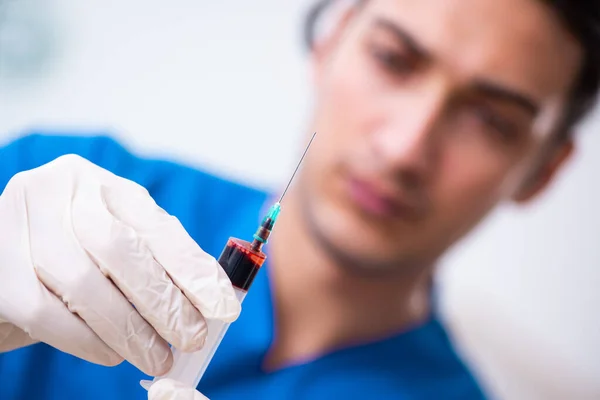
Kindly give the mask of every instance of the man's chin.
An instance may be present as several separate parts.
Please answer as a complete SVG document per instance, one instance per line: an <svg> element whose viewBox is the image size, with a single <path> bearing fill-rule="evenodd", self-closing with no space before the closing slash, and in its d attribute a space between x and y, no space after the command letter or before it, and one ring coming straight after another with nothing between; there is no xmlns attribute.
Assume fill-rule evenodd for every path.
<svg viewBox="0 0 600 400"><path fill-rule="evenodd" d="M374 227L364 223L350 211L312 196L305 190L300 197L301 216L306 225L309 234L324 254L338 270L352 274L375 279L405 274L407 269L413 269L412 265L401 260L398 254L390 254L392 250L397 253L398 247L397 243L389 243L387 250L383 245L386 238L378 241L378 236L384 236L383 232L373 231Z"/></svg>
<svg viewBox="0 0 600 400"><path fill-rule="evenodd" d="M372 240L372 238L365 239L355 234L347 232L332 232L331 226L319 226L318 222L309 218L307 221L311 236L317 243L322 252L330 259L331 263L342 272L373 279L379 279L401 274L404 269L401 262L396 258L392 259L384 256L385 252L380 249L369 247L365 240Z"/></svg>

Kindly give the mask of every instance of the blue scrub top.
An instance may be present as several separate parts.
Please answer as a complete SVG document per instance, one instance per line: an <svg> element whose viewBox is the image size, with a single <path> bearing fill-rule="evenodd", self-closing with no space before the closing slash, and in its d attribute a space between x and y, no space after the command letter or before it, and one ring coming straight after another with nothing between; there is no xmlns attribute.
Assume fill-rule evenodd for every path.
<svg viewBox="0 0 600 400"><path fill-rule="evenodd" d="M273 372L265 372L261 365L273 338L274 320L267 258L245 300L240 318L231 326L198 388L212 400L269 399L394 399L480 399L484 397L477 384L454 350L442 325L435 318L423 325L388 339L332 352L312 361L299 364ZM64 154L77 154L114 173L143 185L159 205L178 218L189 233L206 252L218 257L229 236L250 239L261 217L270 196L266 193L225 180L198 170L167 161L143 159L134 155L116 141L102 134L81 137L34 133L22 137L0 148L0 190L16 172L40 166ZM44 344L37 344L0 355L0 400L31 400L40 399L63 400L124 400L147 399L147 392L138 385L140 380L150 378L125 361L115 368L99 366L60 352Z"/></svg>

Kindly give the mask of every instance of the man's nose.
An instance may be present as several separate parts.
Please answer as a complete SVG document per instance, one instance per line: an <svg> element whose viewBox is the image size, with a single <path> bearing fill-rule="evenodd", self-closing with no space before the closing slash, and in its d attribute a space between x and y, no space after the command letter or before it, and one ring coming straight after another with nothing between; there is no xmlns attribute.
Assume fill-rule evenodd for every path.
<svg viewBox="0 0 600 400"><path fill-rule="evenodd" d="M430 179L439 163L441 143L438 133L441 119L443 115L445 101L442 93L428 93L414 96L397 101L391 102L383 122L372 136L372 148L377 161L382 167L389 171L391 170L403 177L407 184L415 185L421 184Z"/></svg>

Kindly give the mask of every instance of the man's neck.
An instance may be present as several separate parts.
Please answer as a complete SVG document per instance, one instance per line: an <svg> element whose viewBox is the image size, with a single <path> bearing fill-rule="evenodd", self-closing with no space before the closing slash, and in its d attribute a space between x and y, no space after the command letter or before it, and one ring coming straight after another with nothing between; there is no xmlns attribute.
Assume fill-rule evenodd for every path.
<svg viewBox="0 0 600 400"><path fill-rule="evenodd" d="M270 274L273 284L276 330L275 339L266 363L266 368L272 369L312 359L335 349L378 340L410 329L424 322L429 317L429 274L397 277L365 278L349 272L335 263L304 230L294 201L288 197L286 212L281 215L270 245L269 254Z"/></svg>

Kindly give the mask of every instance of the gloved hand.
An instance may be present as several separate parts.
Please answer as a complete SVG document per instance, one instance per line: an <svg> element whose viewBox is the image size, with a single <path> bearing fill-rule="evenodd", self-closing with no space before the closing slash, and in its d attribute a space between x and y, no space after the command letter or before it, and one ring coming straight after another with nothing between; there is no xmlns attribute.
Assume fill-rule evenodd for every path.
<svg viewBox="0 0 600 400"><path fill-rule="evenodd" d="M156 376L167 372L172 364L172 355L167 342L184 351L195 351L202 347L207 331L203 316L231 322L236 319L241 309L230 281L214 258L206 253L191 239L178 220L159 208L144 188L98 167L79 156L66 155L38 168L14 175L0 198L0 351L7 351L39 341L94 363L111 366L125 359L149 375Z"/></svg>
<svg viewBox="0 0 600 400"><path fill-rule="evenodd" d="M209 399L199 392L175 380L165 378L153 383L148 392L148 400L207 400Z"/></svg>

